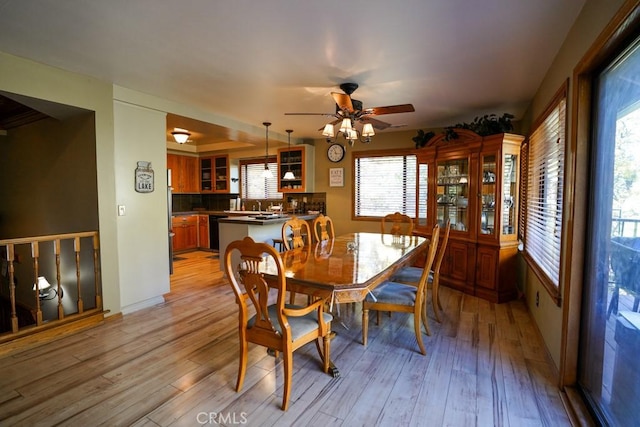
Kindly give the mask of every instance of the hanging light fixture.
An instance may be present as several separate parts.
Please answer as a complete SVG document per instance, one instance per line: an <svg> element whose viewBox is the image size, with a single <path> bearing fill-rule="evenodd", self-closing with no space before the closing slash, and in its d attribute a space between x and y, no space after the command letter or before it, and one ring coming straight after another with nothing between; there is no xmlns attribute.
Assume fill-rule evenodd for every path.
<svg viewBox="0 0 640 427"><path fill-rule="evenodd" d="M353 118L347 117L342 120L337 136L335 134L334 125L331 123L326 124L322 133L328 143L332 143L335 142L334 135L336 138L341 134L349 143L352 147L355 140L359 140L364 143L368 143L371 142L371 137L375 135L373 127L371 123L366 123L363 125L362 132L356 129L353 124Z"/></svg>
<svg viewBox="0 0 640 427"><path fill-rule="evenodd" d="M186 143L191 135L189 132L182 130L176 130L172 132L171 133L177 143L182 144Z"/></svg>
<svg viewBox="0 0 640 427"><path fill-rule="evenodd" d="M269 122L263 122L263 126L264 125L266 129L266 133L265 156L265 161L263 175L264 178L270 178L274 177L268 166L268 127L272 124Z"/></svg>
<svg viewBox="0 0 640 427"><path fill-rule="evenodd" d="M284 175L282 179L285 180L294 180L295 176L291 170L291 164L290 166L291 161L290 157L291 153L291 143L290 139L291 137L291 133L294 131L291 129L287 129L286 131L288 134L288 153L287 151L289 163L288 164L288 169L286 173Z"/></svg>

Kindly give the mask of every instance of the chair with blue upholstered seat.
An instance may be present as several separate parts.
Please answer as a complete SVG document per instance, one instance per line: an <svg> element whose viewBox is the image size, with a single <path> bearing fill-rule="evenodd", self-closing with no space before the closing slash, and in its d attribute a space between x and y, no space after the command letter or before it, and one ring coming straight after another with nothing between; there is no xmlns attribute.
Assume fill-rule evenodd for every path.
<svg viewBox="0 0 640 427"><path fill-rule="evenodd" d="M284 369L284 387L282 409L287 410L290 398L293 362L293 351L314 340L321 359L324 372L328 372L329 368L331 323L332 315L324 311L324 300L318 300L307 306L303 307L285 304L287 289L283 263L279 253L271 245L254 241L249 237L228 244L224 257L224 272L234 292L239 309L239 325L240 357L236 391L241 391L245 376L248 353L248 344L253 343L264 346L278 353L282 353ZM273 259L278 273L276 278L268 282L260 271L261 264L265 262L265 256ZM250 317L252 311L256 314Z"/></svg>
<svg viewBox="0 0 640 427"><path fill-rule="evenodd" d="M437 322L441 322L441 320L439 312L443 310L439 296L439 288L440 268L445 254L449 236L450 228L450 220L447 220L442 237L439 251L437 253L433 268L429 274L428 281L428 285L431 285L432 304ZM407 284L417 285L422 275L424 268L411 266L407 266L402 268L391 277L391 281ZM425 298L425 304L427 302Z"/></svg>
<svg viewBox="0 0 640 427"><path fill-rule="evenodd" d="M434 228L428 250L424 269L417 286L388 281L383 283L374 289L372 294L368 294L363 302L362 326L363 340L363 344L367 346L368 324L368 317L369 310L412 313L414 316L414 328L417 342L422 354L426 356L426 351L423 342L421 328L421 320L425 327L427 334L430 334L427 320L424 300L426 297L426 288L429 272L434 260L439 238L439 226L437 224Z"/></svg>

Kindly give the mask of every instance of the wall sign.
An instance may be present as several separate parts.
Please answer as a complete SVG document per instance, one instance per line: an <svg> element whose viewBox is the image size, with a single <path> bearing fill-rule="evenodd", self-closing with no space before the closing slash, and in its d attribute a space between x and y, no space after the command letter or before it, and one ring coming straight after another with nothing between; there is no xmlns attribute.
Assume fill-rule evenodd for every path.
<svg viewBox="0 0 640 427"><path fill-rule="evenodd" d="M151 166L151 162L141 161L137 161L137 167L135 170L135 190L140 193L149 193L154 191L154 172Z"/></svg>
<svg viewBox="0 0 640 427"><path fill-rule="evenodd" d="M332 187L343 187L344 185L344 168L329 168L329 186Z"/></svg>

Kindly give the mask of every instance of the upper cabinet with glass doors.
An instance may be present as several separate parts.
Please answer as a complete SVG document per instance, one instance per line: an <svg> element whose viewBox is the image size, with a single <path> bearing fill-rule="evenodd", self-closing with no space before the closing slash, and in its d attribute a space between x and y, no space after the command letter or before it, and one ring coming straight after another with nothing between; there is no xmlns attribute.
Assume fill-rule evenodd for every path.
<svg viewBox="0 0 640 427"><path fill-rule="evenodd" d="M520 146L524 137L512 134L500 134L484 137L467 130L457 129L458 139L446 141L444 134L432 138L425 147L417 150L418 162L418 191L416 227L417 232L428 236L436 223L443 227L449 221L451 225L450 238L440 273L443 282L449 286L497 302L508 301L516 296L515 257L517 253L517 228L519 199L519 158Z"/></svg>

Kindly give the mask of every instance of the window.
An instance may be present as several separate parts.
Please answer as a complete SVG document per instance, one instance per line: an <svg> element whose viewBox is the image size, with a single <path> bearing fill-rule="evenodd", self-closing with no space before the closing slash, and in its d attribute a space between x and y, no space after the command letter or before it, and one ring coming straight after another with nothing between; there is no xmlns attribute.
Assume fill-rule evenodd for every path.
<svg viewBox="0 0 640 427"><path fill-rule="evenodd" d="M417 158L414 154L398 155L387 155L381 154L377 155L354 153L354 163L355 179L354 188L354 217L381 217L392 212L399 212L414 218L416 217L417 171Z"/></svg>
<svg viewBox="0 0 640 427"><path fill-rule="evenodd" d="M559 304L559 283L561 250L562 216L566 127L566 96L567 86L565 83L538 122L524 147L529 151L522 154L527 160L525 181L526 179L525 210L526 220L520 223L524 225L524 254L530 266L555 299Z"/></svg>
<svg viewBox="0 0 640 427"><path fill-rule="evenodd" d="M276 157L268 157L268 166L272 173L272 178L263 178L264 166L264 159L244 160L240 161L241 187L242 197L246 199L282 199L284 194L277 192L277 187L278 179L277 175L278 167Z"/></svg>

